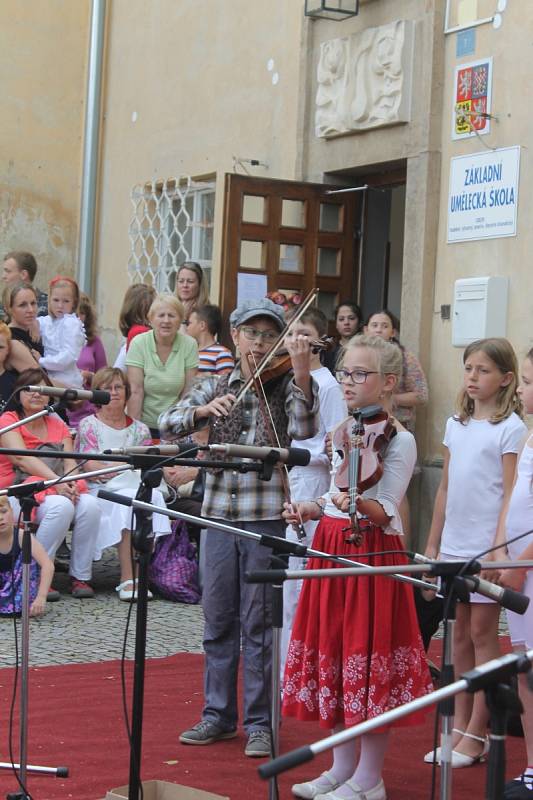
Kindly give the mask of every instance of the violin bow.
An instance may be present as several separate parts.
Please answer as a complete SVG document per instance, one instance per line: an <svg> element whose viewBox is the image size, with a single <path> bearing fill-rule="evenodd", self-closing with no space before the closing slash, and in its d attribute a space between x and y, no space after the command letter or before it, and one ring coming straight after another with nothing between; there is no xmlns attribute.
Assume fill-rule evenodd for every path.
<svg viewBox="0 0 533 800"><path fill-rule="evenodd" d="M248 359L252 373L252 380L259 402L259 407L274 447L281 448L281 444L268 401L264 387L259 377L255 372L258 367L252 352L248 353ZM283 491L286 502L292 506L288 469L286 464L278 462L276 466L279 472ZM300 542L305 539L306 534L300 512L298 510L299 522L292 524L295 531ZM249 362L254 361L253 365Z"/></svg>
<svg viewBox="0 0 533 800"><path fill-rule="evenodd" d="M267 367L273 357L283 344L286 337L291 329L315 300L319 293L319 289L312 289L302 303L297 312L291 319L287 325L279 335L272 345L269 351L264 355L259 364L256 364L249 379L244 383L235 400L234 406L241 401L243 396L254 383L254 378L259 378L262 373Z"/></svg>

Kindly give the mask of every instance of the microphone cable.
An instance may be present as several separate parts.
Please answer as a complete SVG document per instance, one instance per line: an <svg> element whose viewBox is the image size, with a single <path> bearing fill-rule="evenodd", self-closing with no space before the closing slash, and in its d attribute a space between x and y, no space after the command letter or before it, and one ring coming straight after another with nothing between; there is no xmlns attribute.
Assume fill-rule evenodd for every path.
<svg viewBox="0 0 533 800"><path fill-rule="evenodd" d="M13 736L15 707L18 688L19 660L19 653L17 623L17 615L15 609L16 594L15 587L15 569L14 548L13 546L11 561L11 598L13 606L13 621L15 652L15 660L13 688L10 706L8 728L8 743L9 759L11 763L12 770L23 795L28 800L34 799L21 779L20 774L15 765L15 758L13 750ZM22 510L20 510L17 523L14 532L14 538L19 535L19 528L23 518ZM23 723L20 719L19 725Z"/></svg>

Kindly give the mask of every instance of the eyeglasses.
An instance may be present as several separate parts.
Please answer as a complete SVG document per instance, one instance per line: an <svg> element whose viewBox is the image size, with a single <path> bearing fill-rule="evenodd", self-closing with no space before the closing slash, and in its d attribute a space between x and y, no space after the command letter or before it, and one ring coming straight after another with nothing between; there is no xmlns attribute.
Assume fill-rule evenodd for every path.
<svg viewBox="0 0 533 800"><path fill-rule="evenodd" d="M369 375L374 374L380 374L376 371L356 370L351 372L346 370L339 370L335 372L335 376L338 383L345 383L349 381L355 384L361 384L365 383Z"/></svg>
<svg viewBox="0 0 533 800"><path fill-rule="evenodd" d="M267 343L272 343L278 338L277 334L271 331L262 331L248 326L244 326L240 328L244 335L247 340L252 341L259 339L263 340Z"/></svg>

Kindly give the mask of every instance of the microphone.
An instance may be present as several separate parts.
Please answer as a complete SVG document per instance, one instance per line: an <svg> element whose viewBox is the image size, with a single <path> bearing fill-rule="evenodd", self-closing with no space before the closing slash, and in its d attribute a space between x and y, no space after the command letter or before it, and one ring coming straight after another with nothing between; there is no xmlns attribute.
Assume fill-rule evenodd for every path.
<svg viewBox="0 0 533 800"><path fill-rule="evenodd" d="M476 576L461 576L461 579L465 581L469 589L495 601L507 609L521 615L525 613L529 605L530 599L527 595L508 588L503 587L485 580Z"/></svg>
<svg viewBox="0 0 533 800"><path fill-rule="evenodd" d="M230 444L213 444L206 447L211 452L224 454L225 456L251 459L264 460L272 453L276 455L278 460L290 466L306 466L310 463L311 454L309 450L301 448L278 448L266 446L254 446Z"/></svg>
<svg viewBox="0 0 533 800"><path fill-rule="evenodd" d="M497 602L507 609L521 615L525 613L529 605L530 599L524 594L511 589L500 586L474 575L462 575L458 578L464 582L470 592L476 592L484 596ZM418 553L414 553L414 560L424 563L436 565L438 562ZM473 562L473 567L477 562ZM434 573L438 574L437 569Z"/></svg>
<svg viewBox="0 0 533 800"><path fill-rule="evenodd" d="M183 444L171 445L143 446L135 446L123 448L117 448L107 449L103 451L103 455L158 455L169 456L185 454L193 458L197 456L199 449L206 449L193 444L181 443Z"/></svg>
<svg viewBox="0 0 533 800"><path fill-rule="evenodd" d="M107 405L110 401L111 397L109 391L95 390L87 390L71 388L63 388L52 386L39 386L30 385L23 387L23 390L48 396L63 398L67 400L87 400L92 402L97 405Z"/></svg>

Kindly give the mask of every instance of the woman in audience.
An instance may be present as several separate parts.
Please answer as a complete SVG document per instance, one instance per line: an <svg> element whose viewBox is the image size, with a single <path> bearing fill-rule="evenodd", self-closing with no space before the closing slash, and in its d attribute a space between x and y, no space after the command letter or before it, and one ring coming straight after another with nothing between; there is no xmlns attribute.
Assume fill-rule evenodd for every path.
<svg viewBox="0 0 533 800"><path fill-rule="evenodd" d="M143 283L137 283L129 287L125 294L119 317L119 328L125 340L115 361L114 366L124 371L126 370L126 354L131 340L140 333L150 330L150 325L148 319L148 313L151 305L157 293L154 287Z"/></svg>
<svg viewBox="0 0 533 800"><path fill-rule="evenodd" d="M84 326L87 341L80 354L77 365L82 375L84 389L90 389L92 379L97 371L107 366L107 358L103 344L97 333L97 325L96 310L89 296L81 292L77 314ZM69 412L69 423L71 427L77 430L81 420L95 412L95 406L87 400L81 402L80 407Z"/></svg>
<svg viewBox="0 0 533 800"><path fill-rule="evenodd" d="M106 367L95 373L92 382L92 389L108 391L112 397L110 403L99 407L93 415L87 417L80 422L75 450L82 452L102 452L108 449L148 445L152 442L148 428L145 424L128 416L125 409L130 396L130 387L126 376L117 368ZM98 498L102 514L96 546L96 557L99 558L103 549L117 544L120 564L120 582L116 589L122 601L131 601L137 598L132 565L131 540L132 508ZM140 478L136 471L129 470L93 479L88 483L91 493L96 494L99 489L103 488L133 497L139 488ZM153 528L156 536L170 533L170 522L164 515L153 514ZM84 470L91 471L114 465L98 461L89 461L82 465ZM161 492L154 489L152 493L152 503L164 507L165 503Z"/></svg>
<svg viewBox="0 0 533 800"><path fill-rule="evenodd" d="M196 262L186 262L179 267L176 278L176 295L182 304L184 309L183 323L181 333L187 333L186 328L191 312L196 309L209 303L209 291L206 278L200 265Z"/></svg>
<svg viewBox="0 0 533 800"><path fill-rule="evenodd" d="M131 385L131 395L128 405L128 413L135 419L140 419L157 433L159 416L177 402L183 391L189 387L197 371L198 359L198 350L196 342L190 337L179 332L183 317L183 307L177 298L169 294L162 294L157 296L150 308L148 316L152 329L135 337L128 351L126 360L128 378Z"/></svg>
<svg viewBox="0 0 533 800"><path fill-rule="evenodd" d="M37 317L38 306L36 289L29 283L19 283L4 292L4 306L10 321L11 341L8 365L12 369L19 373L27 369L32 369L39 366L39 358L44 355L44 348L41 340Z"/></svg>
<svg viewBox="0 0 533 800"><path fill-rule="evenodd" d="M72 596L79 598L94 597L94 591L89 583L92 572L92 563L100 517L100 511L96 499L87 493L87 488L84 481L73 481L52 486L37 494L39 505L35 513L35 520L38 524L37 538L52 560L59 545L63 541L70 526L73 521L70 567ZM34 420L2 435L0 441L2 447L15 449L72 451L72 439L68 428L57 415L52 414ZM37 456L10 456L0 455L0 489L29 479L56 480L74 466L73 462L56 459L41 458ZM0 429L43 410L49 401L46 396L25 390L25 386L51 385L50 380L39 367L22 371L16 382L14 400L15 411L5 412L0 418ZM58 599L57 592L51 592L48 599Z"/></svg>
<svg viewBox="0 0 533 800"><path fill-rule="evenodd" d="M335 375L336 366L346 346L351 338L362 330L362 312L360 306L350 300L340 302L335 309L335 324L339 339L334 349L324 354L323 364Z"/></svg>
<svg viewBox="0 0 533 800"><path fill-rule="evenodd" d="M399 321L393 313L385 309L374 313L369 316L365 329L365 334L379 336L387 341L391 341L397 344L402 351L403 365L402 375L393 396L393 410L395 418L408 430L414 434L416 417L416 407L428 403L428 389L426 377L419 361L415 354L409 351L399 343Z"/></svg>

